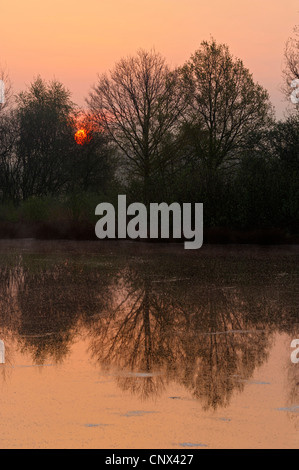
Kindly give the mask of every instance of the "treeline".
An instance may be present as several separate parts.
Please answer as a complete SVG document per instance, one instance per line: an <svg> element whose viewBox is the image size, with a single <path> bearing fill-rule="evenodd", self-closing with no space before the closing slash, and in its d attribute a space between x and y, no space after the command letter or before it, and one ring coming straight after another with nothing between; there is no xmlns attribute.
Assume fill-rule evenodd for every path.
<svg viewBox="0 0 299 470"><path fill-rule="evenodd" d="M59 81L45 82L40 76L23 92L13 98L8 87L6 103L0 107L0 219L4 222L46 223L62 227L66 220L90 224L89 231L93 231L95 206L102 201L116 202L118 194L127 194L129 202L204 202L204 228L219 234L244 232L263 231L274 233L272 241L289 240L299 232L299 115L294 104L292 113L283 121L276 121L267 91L255 81L242 61L233 57L227 46L211 40L202 42L200 47L183 66L171 70L158 52L140 50L136 55L120 60L110 72L99 77L87 99L87 109L83 112L72 102L70 93ZM298 42L287 44L285 78L287 86L299 74L294 57L298 56Z"/></svg>

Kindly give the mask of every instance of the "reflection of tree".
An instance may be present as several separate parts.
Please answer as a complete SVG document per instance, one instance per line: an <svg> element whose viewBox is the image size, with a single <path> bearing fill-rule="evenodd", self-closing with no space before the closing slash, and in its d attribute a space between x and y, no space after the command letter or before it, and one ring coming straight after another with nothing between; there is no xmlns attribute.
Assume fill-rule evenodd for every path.
<svg viewBox="0 0 299 470"><path fill-rule="evenodd" d="M74 255L0 255L0 337L7 340L7 362L13 363L12 353L18 348L30 354L35 364L42 364L48 361L61 362L66 356L74 340L81 334L82 328L87 332L92 356L106 371L115 369L119 386L144 398L158 396L169 382L174 382L184 387L208 409L227 405L235 392L241 391L256 369L265 362L272 340L272 332L285 332L295 338L298 334L294 329L298 314L297 259L270 262L268 256L265 263L258 258L238 261L232 258L225 260L220 257L174 259L164 253L150 259L142 250L137 258L138 247L134 247L134 257L121 254L120 258L113 258L114 252L109 252L109 258L78 257ZM296 398L297 382L295 375L289 383L291 398Z"/></svg>
<svg viewBox="0 0 299 470"><path fill-rule="evenodd" d="M94 339L92 345L92 353L99 361L102 367L106 369L113 367L129 372L141 373L141 377L131 376L122 376L118 379L123 389L128 389L144 396L156 393L164 387L164 380L161 375L155 373L158 369L160 373L167 365L164 358L172 355L174 346L170 337L167 325L171 326L176 314L171 299L167 299L168 293L163 291L159 293L152 290L150 279L140 279L138 273L134 274L130 271L126 271L115 288L116 292L121 293L122 298L118 300L118 304L106 315L98 319L94 324Z"/></svg>
<svg viewBox="0 0 299 470"><path fill-rule="evenodd" d="M215 408L220 405L224 406L228 404L234 390L242 390L245 382L253 375L255 369L265 361L270 342L264 330L266 326L263 322L255 323L247 318L248 304L244 300L244 292L240 289L235 288L231 289L211 287L205 287L198 290L197 303L191 315L191 321L193 325L193 333L187 345L188 351L188 359L192 358L192 363L185 366L185 374L182 380L195 396L202 399L205 407L211 407Z"/></svg>
<svg viewBox="0 0 299 470"><path fill-rule="evenodd" d="M287 408L291 411L288 414L290 420L295 424L296 430L299 430L299 418L297 405L299 407L299 363L292 363L291 358L291 353L295 350L291 348L291 341L299 338L299 320L298 316L299 300L299 293L298 276L294 273L294 282L290 282L290 275L285 281L285 287L280 295L279 299L281 315L281 322L284 330L287 334L285 341L286 345L286 350L290 351L287 357L286 370L287 374L286 378L287 384L287 392L286 403L281 406Z"/></svg>
<svg viewBox="0 0 299 470"><path fill-rule="evenodd" d="M287 386L288 394L286 402L285 407L289 409L289 418L293 421L298 431L299 427L298 406L299 402L299 364L293 364L289 358L287 369ZM298 332L296 338L298 338L299 336ZM290 353L294 350L290 349ZM291 343L291 338L288 342Z"/></svg>
<svg viewBox="0 0 299 470"><path fill-rule="evenodd" d="M0 330L7 328L7 325L13 325L16 329L19 321L19 312L17 295L19 287L23 281L23 272L22 259L21 255L7 256L2 255L0 261Z"/></svg>
<svg viewBox="0 0 299 470"><path fill-rule="evenodd" d="M71 258L66 258L62 260L46 259L42 256L34 256L27 255L13 260L12 264L3 264L0 268L1 295L0 300L0 329L4 324L6 329L16 336L21 350L30 353L34 362L41 364L50 359L55 362L61 361L67 354L78 330L78 323L87 321L92 315L100 313L109 296L109 278L97 269L90 269Z"/></svg>
<svg viewBox="0 0 299 470"><path fill-rule="evenodd" d="M127 373L117 379L123 389L129 389L143 396L159 392L168 381L179 382L191 391L194 396L201 399L205 407L215 407L227 404L234 390L243 390L244 381L252 375L256 367L263 363L266 358L269 345L269 339L264 331L258 331L266 326L261 322L254 323L246 318L246 304L242 299L242 293L237 289L230 289L211 287L197 282L191 285L183 281L168 282L164 279L159 282L147 273L128 269L122 274L116 292L122 292L122 299L118 299L118 305L95 323L93 331L92 353L105 369L117 368ZM145 373L145 377L133 376L137 373ZM146 374L154 374L150 378Z"/></svg>

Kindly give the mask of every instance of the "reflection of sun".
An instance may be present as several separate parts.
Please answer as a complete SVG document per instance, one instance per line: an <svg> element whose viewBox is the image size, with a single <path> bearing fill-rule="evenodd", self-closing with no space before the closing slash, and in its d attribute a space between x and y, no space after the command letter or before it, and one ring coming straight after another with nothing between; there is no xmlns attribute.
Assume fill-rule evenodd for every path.
<svg viewBox="0 0 299 470"><path fill-rule="evenodd" d="M82 145L90 141L90 137L87 132L83 127L76 132L74 137L77 144Z"/></svg>

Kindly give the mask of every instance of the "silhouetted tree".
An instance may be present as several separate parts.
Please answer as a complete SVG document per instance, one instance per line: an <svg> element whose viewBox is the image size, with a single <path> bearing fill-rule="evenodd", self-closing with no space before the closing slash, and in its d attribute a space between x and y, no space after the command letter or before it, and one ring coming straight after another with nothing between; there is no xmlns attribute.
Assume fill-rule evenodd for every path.
<svg viewBox="0 0 299 470"><path fill-rule="evenodd" d="M288 100L290 100L290 96L292 91L291 84L295 79L299 79L299 26L294 28L294 32L293 36L288 39L285 48L284 56L285 62L283 73L284 79L285 84L284 85L283 90ZM296 109L299 109L298 104Z"/></svg>
<svg viewBox="0 0 299 470"><path fill-rule="evenodd" d="M20 185L22 199L26 199L32 196L57 195L68 181L69 177L66 171L66 162L70 159L75 146L74 135L74 128L72 117L75 107L70 98L70 93L58 80L47 83L39 77L30 86L28 90L19 94L17 98L19 127L19 139L17 153L17 158L21 161L22 171Z"/></svg>
<svg viewBox="0 0 299 470"><path fill-rule="evenodd" d="M163 155L161 151L163 139L176 126L178 117L185 105L177 86L177 74L170 71L161 55L153 51L149 52L140 50L135 57L129 57L117 63L109 76L102 74L90 95L88 102L91 110L116 144L121 154L125 156L129 163L132 177L142 181L143 200L147 203L149 202L150 187L155 184L155 179L161 167L167 163L162 160Z"/></svg>
<svg viewBox="0 0 299 470"><path fill-rule="evenodd" d="M4 98L4 102L0 104L0 198L3 202L9 200L15 200L17 197L18 187L18 165L16 159L16 144L18 139L19 131L13 108L13 96L12 87L8 73L4 69L0 71L0 80L3 81L5 89Z"/></svg>
<svg viewBox="0 0 299 470"><path fill-rule="evenodd" d="M216 44L215 40L201 42L201 47L192 55L190 60L180 69L183 88L188 105L188 110L185 114L185 123L183 129L185 135L187 152L202 165L212 172L222 166L229 166L238 159L238 154L243 147L249 132L259 130L269 123L271 108L267 91L254 81L252 76L241 60L233 57L225 44Z"/></svg>
<svg viewBox="0 0 299 470"><path fill-rule="evenodd" d="M12 107L13 103L13 90L12 85L8 71L4 68L0 68L0 79L4 84L4 102L0 102L0 115L6 110Z"/></svg>

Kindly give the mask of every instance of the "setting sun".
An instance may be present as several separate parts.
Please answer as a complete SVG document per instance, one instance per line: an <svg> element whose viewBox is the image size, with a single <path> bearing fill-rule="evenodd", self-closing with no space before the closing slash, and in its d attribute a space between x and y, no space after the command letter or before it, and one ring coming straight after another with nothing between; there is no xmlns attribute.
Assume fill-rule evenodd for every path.
<svg viewBox="0 0 299 470"><path fill-rule="evenodd" d="M76 132L74 137L77 144L79 145L83 145L88 142L90 141L90 137L87 132L83 127Z"/></svg>

